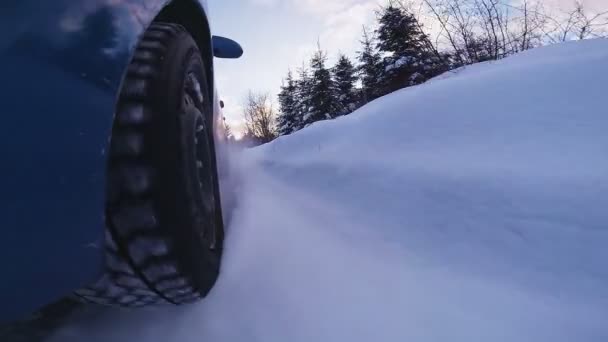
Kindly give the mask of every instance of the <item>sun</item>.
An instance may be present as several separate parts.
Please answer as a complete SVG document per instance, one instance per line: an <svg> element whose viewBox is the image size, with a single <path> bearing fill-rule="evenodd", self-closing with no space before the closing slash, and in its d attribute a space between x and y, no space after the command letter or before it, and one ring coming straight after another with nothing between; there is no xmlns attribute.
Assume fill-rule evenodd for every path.
<svg viewBox="0 0 608 342"><path fill-rule="evenodd" d="M237 129L235 129L232 133L235 140L242 140L244 136L244 131Z"/></svg>

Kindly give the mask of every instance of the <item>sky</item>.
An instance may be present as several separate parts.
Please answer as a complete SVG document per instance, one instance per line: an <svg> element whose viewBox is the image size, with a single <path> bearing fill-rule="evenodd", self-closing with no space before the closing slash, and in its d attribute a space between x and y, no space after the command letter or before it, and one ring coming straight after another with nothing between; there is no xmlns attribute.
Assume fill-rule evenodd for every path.
<svg viewBox="0 0 608 342"><path fill-rule="evenodd" d="M329 51L330 63L339 51L353 56L359 46L358 42L362 31L362 25L373 23L374 11L382 0L210 0L211 23L214 34L229 37L239 42L244 48L244 56L237 60L216 60L216 84L221 97L226 105L224 112L228 123L238 132L242 126L242 104L249 90L268 92L275 100L282 81L290 68L294 70L307 61L317 46L317 39L323 49Z"/></svg>
<svg viewBox="0 0 608 342"><path fill-rule="evenodd" d="M289 69L295 70L308 60L317 47L317 40L322 49L329 52L329 63L333 62L339 51L353 57L358 49L363 25L370 25L374 23L375 12L385 0L209 0L213 34L229 37L239 42L244 47L244 56L237 60L216 60L216 83L220 96L225 102L224 116L237 136L243 130L242 105L249 90L269 93L275 101L282 81ZM575 0L542 0L546 7L557 8L569 8ZM584 0L584 4L591 9L606 8L608 0ZM512 0L514 3L521 0Z"/></svg>

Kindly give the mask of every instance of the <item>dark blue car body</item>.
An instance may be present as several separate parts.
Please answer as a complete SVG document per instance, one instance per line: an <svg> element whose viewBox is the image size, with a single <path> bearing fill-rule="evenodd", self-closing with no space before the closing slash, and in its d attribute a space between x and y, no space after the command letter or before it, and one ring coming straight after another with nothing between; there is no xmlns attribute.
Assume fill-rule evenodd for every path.
<svg viewBox="0 0 608 342"><path fill-rule="evenodd" d="M0 48L0 106L3 120L0 126L1 171L0 184L3 196L0 207L1 232L0 261L2 273L0 284L0 322L18 318L96 280L102 272L106 151L111 131L115 103L126 66L141 34L155 18L178 23L184 26L195 39L201 50L212 82L212 45L205 0L8 0L0 4L1 29ZM221 46L216 46L216 55L221 55Z"/></svg>

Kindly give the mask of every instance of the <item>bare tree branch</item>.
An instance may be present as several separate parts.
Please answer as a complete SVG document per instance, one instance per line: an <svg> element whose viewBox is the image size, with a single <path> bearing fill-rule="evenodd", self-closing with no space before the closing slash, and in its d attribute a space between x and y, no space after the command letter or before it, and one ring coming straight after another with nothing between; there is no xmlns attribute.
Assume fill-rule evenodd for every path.
<svg viewBox="0 0 608 342"><path fill-rule="evenodd" d="M254 137L261 140L263 143L271 141L276 137L275 122L276 114L272 105L268 94L264 93L259 93L249 92L248 96L245 102L244 114L246 126L246 135Z"/></svg>

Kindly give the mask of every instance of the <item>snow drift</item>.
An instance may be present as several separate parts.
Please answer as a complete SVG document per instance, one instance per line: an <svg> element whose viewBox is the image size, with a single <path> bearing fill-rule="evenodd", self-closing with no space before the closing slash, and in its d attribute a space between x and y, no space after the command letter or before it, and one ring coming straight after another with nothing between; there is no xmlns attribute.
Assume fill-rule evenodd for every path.
<svg viewBox="0 0 608 342"><path fill-rule="evenodd" d="M239 202L229 229L222 275L208 299L192 307L129 312L110 310L86 312L58 332L51 341L278 341L608 341L608 132L608 40L592 40L535 49L501 61L471 66L376 100L347 117L319 123L269 144L243 153L236 162L241 178Z"/></svg>

